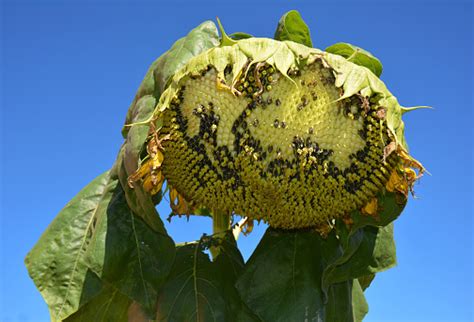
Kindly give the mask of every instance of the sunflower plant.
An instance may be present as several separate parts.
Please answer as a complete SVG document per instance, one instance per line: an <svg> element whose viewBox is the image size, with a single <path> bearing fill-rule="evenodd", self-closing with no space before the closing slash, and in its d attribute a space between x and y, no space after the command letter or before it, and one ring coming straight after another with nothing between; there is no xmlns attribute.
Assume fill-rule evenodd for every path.
<svg viewBox="0 0 474 322"><path fill-rule="evenodd" d="M28 271L49 307L52 321L321 321L331 322L361 321L369 310L363 293L378 273L396 264L393 222L401 213L415 182L425 169L408 151L404 136L403 113L420 107L403 108L379 77L383 69L380 61L368 52L351 44L337 43L323 50L313 48L309 30L298 12L290 11L280 19L273 39L256 37L243 33L226 34L218 20L220 32L213 22L206 21L178 41L151 65L128 111L122 133L124 140L112 168L94 180L66 205L25 259ZM204 235L198 240L177 245L168 234L155 207L164 200L169 201L173 216L207 216L213 223L213 235ZM236 242L240 234L249 234L256 222L266 222L269 227L248 261L244 261Z"/></svg>

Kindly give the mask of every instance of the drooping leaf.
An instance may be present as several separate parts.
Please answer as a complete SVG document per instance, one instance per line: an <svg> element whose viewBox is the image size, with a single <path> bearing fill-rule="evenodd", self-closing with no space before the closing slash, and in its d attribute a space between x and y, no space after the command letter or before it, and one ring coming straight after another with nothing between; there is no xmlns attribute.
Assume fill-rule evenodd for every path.
<svg viewBox="0 0 474 322"><path fill-rule="evenodd" d="M336 242L338 246L335 246L328 248L328 252L332 252L332 256L328 257L322 278L322 287L325 294L327 294L330 286L334 281L330 277L335 268L349 261L353 255L359 248L364 238L364 233L363 229L358 229L353 231L346 228L346 226L339 221L337 221L336 230L332 232L329 236L332 237L337 234L337 238L334 237L333 240L337 240ZM351 280L353 277L349 277L345 280Z"/></svg>
<svg viewBox="0 0 474 322"><path fill-rule="evenodd" d="M358 280L354 280L352 286L352 307L353 317L354 322L362 322L363 319L368 312L369 308L362 288Z"/></svg>
<svg viewBox="0 0 474 322"><path fill-rule="evenodd" d="M141 124L150 118L163 91L169 78L191 58L214 46L218 45L218 34L214 23L208 21L201 24L184 37L180 39L166 52L151 65L140 86L127 114L125 125L122 131L125 141L118 158L118 169L121 183L125 190L128 203L135 213L143 218L147 224L158 232L163 231L164 227L154 206L154 202L151 196L147 193L137 184L133 190L128 187L127 178L138 169L140 161L140 155L149 133L149 124Z"/></svg>
<svg viewBox="0 0 474 322"><path fill-rule="evenodd" d="M128 177L138 169L140 154L149 133L149 124L136 124L131 127L125 127L126 131L125 141L121 148L115 165L122 187L124 188L128 204L134 213L143 218L145 222L157 232L164 232L165 228L154 206L155 204L151 196L144 191L140 185L135 185L134 189L131 189L128 184ZM156 89L153 93L150 88L148 92L140 90L143 87L149 87L155 85L154 78L150 79L147 75L138 92L127 117L126 122L135 123L139 123L146 120L150 117L154 110L159 94ZM149 70L156 69L156 61ZM145 93L140 97L139 95ZM146 86L143 83L147 83Z"/></svg>
<svg viewBox="0 0 474 322"><path fill-rule="evenodd" d="M245 266L236 286L242 298L249 308L264 321L291 321L314 320L326 322L340 321L345 322L360 321L368 309L358 277L370 279L367 275L389 267L394 257L391 246L386 234L390 235L391 225L381 228L369 226L362 228L352 235L352 240L343 240L345 236L337 235L334 230L325 238L312 231L289 231L268 229L261 241ZM364 287L368 286L369 281L364 281Z"/></svg>
<svg viewBox="0 0 474 322"><path fill-rule="evenodd" d="M102 285L95 273L112 284L123 293L143 304L149 311L154 310L157 290L168 273L172 263L174 254L174 244L166 233L158 233L151 229L139 218L133 215L125 200L124 193L118 179L107 172L90 183L62 210L26 258L26 264L31 275L50 308L52 320L61 320L67 318L99 293Z"/></svg>
<svg viewBox="0 0 474 322"><path fill-rule="evenodd" d="M291 10L283 15L279 21L276 32L275 31L274 39L283 41L288 40L296 42L304 45L309 47L313 47L309 29L305 22L303 20L299 12L295 10Z"/></svg>
<svg viewBox="0 0 474 322"><path fill-rule="evenodd" d="M227 231L223 237L217 239L219 249L219 253L213 263L216 269L217 275L222 284L224 294L226 294L228 304L231 310L235 315L234 321L239 322L256 322L261 321L242 301L238 292L234 285L241 274L245 265L243 257L239 250L235 239L231 231Z"/></svg>
<svg viewBox="0 0 474 322"><path fill-rule="evenodd" d="M327 303L325 309L325 322L330 322L334 321L343 322L354 322L352 291L353 286L352 284L352 280L339 283L332 284L329 289Z"/></svg>
<svg viewBox="0 0 474 322"><path fill-rule="evenodd" d="M215 25L212 21L206 21L189 32L185 37L181 38L174 43L171 48L152 63L145 76L127 113L125 124L130 124L145 120L143 114L141 120L138 120L138 115L142 113L139 101L146 97L158 100L162 92L163 92L170 77L191 58L219 44L219 39L217 29ZM125 126L122 131L123 137L126 138L130 127Z"/></svg>
<svg viewBox="0 0 474 322"><path fill-rule="evenodd" d="M331 322L362 322L362 320L369 310L363 291L359 284L358 280L349 280L343 282L332 284L329 290L327 307L326 312L326 321Z"/></svg>
<svg viewBox="0 0 474 322"><path fill-rule="evenodd" d="M154 74L157 67L157 59L149 68L137 91L135 96L127 112L125 123L122 129L122 135L124 139L126 139L131 128L129 124L144 122L149 118L150 114L148 110L151 105L154 108L160 96L160 92L159 92L154 78Z"/></svg>
<svg viewBox="0 0 474 322"><path fill-rule="evenodd" d="M110 286L104 286L101 292L79 310L68 318L63 321L66 322L86 322L90 321L99 322L125 322L129 321L128 316L128 309L131 304L131 300L116 289Z"/></svg>
<svg viewBox="0 0 474 322"><path fill-rule="evenodd" d="M324 321L324 299L321 287L321 277L325 266L322 254L323 250L323 241L319 234L308 231L290 231L276 230L269 228L245 266L244 270L237 282L236 286L242 298L249 308L264 321Z"/></svg>
<svg viewBox="0 0 474 322"><path fill-rule="evenodd" d="M89 267L103 280L108 282L123 293L143 306L146 312L153 316L155 310L156 300L158 291L169 272L173 262L175 250L173 240L165 233L159 233L150 228L143 220L134 214L128 205L122 188L119 184L114 191L104 216L100 217L97 223L97 230L91 242L86 259Z"/></svg>
<svg viewBox="0 0 474 322"><path fill-rule="evenodd" d="M155 76L156 85L159 93L162 93L165 88L170 77L180 68L188 62L190 58L198 55L206 50L219 45L219 38L217 29L215 25L212 21L205 21L197 27L190 31L187 36L184 37L175 42L171 48L157 60Z"/></svg>
<svg viewBox="0 0 474 322"><path fill-rule="evenodd" d="M393 226L392 222L399 216L406 203L399 203L396 193L385 193L378 196L379 204L382 205L380 211L376 217L363 214L359 211L354 211L351 215L353 222L350 228L345 225L341 221L337 221L336 230L342 251L338 254L342 255L329 262L323 274L323 289L326 293L332 283L355 279L391 268L395 265L396 261L395 243L393 237ZM364 289L368 287L373 277L364 284Z"/></svg>
<svg viewBox="0 0 474 322"><path fill-rule="evenodd" d="M375 273L373 274L371 274L363 276L358 278L358 281L363 291L368 288L374 279L375 277Z"/></svg>
<svg viewBox="0 0 474 322"><path fill-rule="evenodd" d="M363 228L364 232L363 240L358 248L348 261L334 268L330 273L326 274L325 278L328 283L335 283L344 281L350 279L354 279L386 270L396 265L396 255L395 244L393 236L393 223L387 226L378 228L370 226Z"/></svg>
<svg viewBox="0 0 474 322"><path fill-rule="evenodd" d="M127 141L122 147L115 165L117 172L118 178L124 191L128 206L129 206L133 213L142 218L147 224L150 227L159 234L166 234L166 230L162 221L155 207L155 204L160 201L162 194L158 194L157 198L153 198L150 194L146 192L140 184L135 184L133 188L129 187L128 180L129 174L128 174L124 164L125 155L124 151L127 144Z"/></svg>
<svg viewBox="0 0 474 322"><path fill-rule="evenodd" d="M208 255L203 250L210 245L208 237L204 237L199 241L178 246L175 262L166 283L159 294L158 303L157 321L196 321L200 322L211 321L256 321L242 304L234 287L235 277L243 267L243 260L236 247L229 243L229 239L221 242L221 251L215 262L211 262Z"/></svg>
<svg viewBox="0 0 474 322"><path fill-rule="evenodd" d="M347 43L337 43L328 47L327 47L325 51L331 53L339 55L356 64L367 68L373 72L377 77L380 77L383 67L380 61L374 56L369 52L361 48L351 44Z"/></svg>
<svg viewBox="0 0 474 322"><path fill-rule="evenodd" d="M362 320L368 311L368 306L363 292L358 281L356 280L348 280L343 282L332 284L329 289L327 303L325 309L325 322L362 322Z"/></svg>
<svg viewBox="0 0 474 322"><path fill-rule="evenodd" d="M139 155L144 143L147 138L149 130L149 124L136 124L129 129L124 146L124 165L128 174L134 173L137 169L139 161ZM142 96L137 102L134 111L136 112L131 119L130 124L142 122L148 119L152 114L155 108L157 102L157 98L151 95Z"/></svg>
<svg viewBox="0 0 474 322"><path fill-rule="evenodd" d="M377 216L372 216L361 213L358 209L352 212L351 217L354 223L350 230L354 231L365 226L369 226L382 227L387 225L397 219L403 210L406 204L406 200L404 197L401 202L399 193L385 192L381 193L377 196L378 212Z"/></svg>
<svg viewBox="0 0 474 322"><path fill-rule="evenodd" d="M98 218L104 215L118 181L110 179L108 171L95 179L83 189L65 206L43 234L38 242L26 257L25 262L30 275L49 307L52 320L61 320L67 318L101 291L101 282L89 269L86 264L85 257L93 237L96 233L96 226Z"/></svg>

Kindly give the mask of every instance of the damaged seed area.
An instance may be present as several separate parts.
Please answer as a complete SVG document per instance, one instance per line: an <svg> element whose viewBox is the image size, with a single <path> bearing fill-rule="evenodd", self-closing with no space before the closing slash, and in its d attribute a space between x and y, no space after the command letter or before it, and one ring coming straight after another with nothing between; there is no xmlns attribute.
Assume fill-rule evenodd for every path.
<svg viewBox="0 0 474 322"><path fill-rule="evenodd" d="M341 88L336 87L333 71L319 59L301 69L292 69L285 76L266 63L252 64L235 83L235 91L218 86L218 72L211 66L199 72L199 76L183 77L176 95L163 115L163 127L159 134L170 138L163 142L164 151L163 172L169 183L194 204L206 206L228 213L234 212L258 220L264 220L272 226L290 229L315 226L359 209L377 194L386 183L397 160L396 153L384 158L384 149L390 142L385 119L377 100L357 94L343 100L338 100L343 94Z"/></svg>

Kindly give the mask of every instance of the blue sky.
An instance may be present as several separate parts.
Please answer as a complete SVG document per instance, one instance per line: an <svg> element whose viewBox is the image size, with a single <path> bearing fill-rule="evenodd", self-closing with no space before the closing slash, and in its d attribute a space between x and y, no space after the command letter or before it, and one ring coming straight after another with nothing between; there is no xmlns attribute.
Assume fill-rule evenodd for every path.
<svg viewBox="0 0 474 322"><path fill-rule="evenodd" d="M120 132L127 109L150 63L170 47L173 42L203 21L219 16L228 32L243 31L259 36L272 37L277 22L283 12L297 8L311 28L314 47L324 48L336 42L349 42L369 50L381 60L384 66L382 78L404 106L429 105L436 109L417 111L405 115L407 141L414 156L423 162L432 175L424 177L416 187L418 199L412 199L395 225L399 266L380 274L366 293L371 308L365 322L400 321L471 321L473 317L473 138L473 48L473 6L470 2L448 1L359 2L321 1L313 3L275 1L271 2L241 1L226 5L215 2L181 2L158 4L154 2L74 1L5 1L1 5L1 182L0 322L49 321L47 308L23 266L23 258L58 212L84 185L111 166L122 140ZM177 241L193 240L211 229L211 222L205 218L196 218L187 223L185 219L175 219L168 230ZM264 230L263 224L250 236L239 241L243 254L248 258ZM166 216L169 210L161 204L158 209Z"/></svg>

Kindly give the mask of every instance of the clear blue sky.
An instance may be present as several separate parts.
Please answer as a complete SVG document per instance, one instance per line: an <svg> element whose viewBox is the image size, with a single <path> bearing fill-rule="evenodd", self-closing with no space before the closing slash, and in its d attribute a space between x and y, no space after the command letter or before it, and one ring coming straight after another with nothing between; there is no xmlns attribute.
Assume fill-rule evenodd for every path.
<svg viewBox="0 0 474 322"><path fill-rule="evenodd" d="M41 322L49 320L47 308L23 266L23 258L58 212L84 185L111 166L122 140L120 132L127 109L150 63L169 48L171 44L201 22L219 15L228 32L242 31L271 38L280 15L291 9L298 9L310 27L315 47L324 48L336 42L350 42L373 52L385 65L382 78L403 105L431 105L436 109L413 112L405 116L407 140L414 156L421 160L432 174L423 178L416 188L419 199L411 200L395 227L399 266L379 275L367 293L370 309L366 322L398 321L472 321L473 317L473 115L473 28L473 5L457 1L393 2L385 4L380 1L350 3L337 1L315 1L311 4L289 1L240 1L227 5L209 2L158 5L153 1L70 1L5 1L1 8L1 172L1 205L0 322ZM196 239L212 227L209 219L200 218L189 221L176 219L168 229L177 241ZM249 256L264 230L261 225L251 236L240 241L245 258ZM169 212L164 205L158 208L165 216Z"/></svg>

